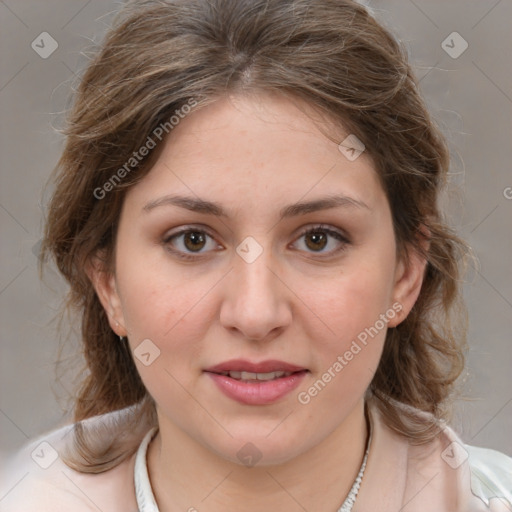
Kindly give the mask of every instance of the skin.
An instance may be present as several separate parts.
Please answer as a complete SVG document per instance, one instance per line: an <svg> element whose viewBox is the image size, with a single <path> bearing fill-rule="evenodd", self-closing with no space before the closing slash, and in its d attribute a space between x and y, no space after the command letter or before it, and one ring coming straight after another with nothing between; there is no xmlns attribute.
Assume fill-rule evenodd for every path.
<svg viewBox="0 0 512 512"><path fill-rule="evenodd" d="M160 349L160 356L147 367L135 360L144 383L156 402L160 429L148 450L148 469L160 512L179 510L223 511L300 510L316 511L337 510L349 490L361 464L367 437L363 396L372 379L381 355L387 328L382 329L308 404L300 404L297 393L308 390L365 329L398 302L403 310L386 324L393 328L407 316L420 292L425 262L412 252L408 265L398 260L389 204L367 152L350 162L306 113L307 105L272 94L227 97L191 113L175 127L154 167L144 179L127 192L118 229L114 274L93 266L90 275L115 332L128 338L132 350L148 338ZM257 362L275 358L310 370L298 389L271 405L242 405L220 392L203 369L235 357ZM338 193L365 203L367 207L347 205L279 220L279 211L286 205ZM145 211L144 206L172 193L218 202L230 214L225 219L163 203ZM249 235L262 247L263 253L250 264L236 253L237 246ZM236 453L250 441L262 456L255 467L243 466ZM183 235L168 240L180 227L205 228L209 235L197 246ZM322 224L348 239L344 244L328 233L320 243L301 231ZM180 259L170 248L196 258L189 261ZM337 138L340 142L348 135L338 128Z"/></svg>

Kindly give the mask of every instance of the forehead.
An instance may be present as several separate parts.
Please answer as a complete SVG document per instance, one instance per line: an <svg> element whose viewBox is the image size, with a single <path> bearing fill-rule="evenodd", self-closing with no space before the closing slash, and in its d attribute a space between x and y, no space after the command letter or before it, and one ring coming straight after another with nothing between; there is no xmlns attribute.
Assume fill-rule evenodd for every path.
<svg viewBox="0 0 512 512"><path fill-rule="evenodd" d="M146 177L127 193L138 201L154 199L167 193L177 193L197 196L203 199L213 198L230 200L233 207L256 206L254 202L278 206L290 200L310 199L320 194L342 193L369 204L374 204L383 192L371 159L365 152L350 161L337 145L349 135L341 126L336 127L326 124L312 108L303 102L276 95L264 94L248 96L232 96L220 99L189 114L174 127L157 161ZM334 140L328 140L325 129Z"/></svg>

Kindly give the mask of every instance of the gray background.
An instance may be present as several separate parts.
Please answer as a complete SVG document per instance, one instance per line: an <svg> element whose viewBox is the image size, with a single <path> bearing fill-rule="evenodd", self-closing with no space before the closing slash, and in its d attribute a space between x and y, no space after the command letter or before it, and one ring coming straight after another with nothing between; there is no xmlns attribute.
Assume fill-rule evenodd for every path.
<svg viewBox="0 0 512 512"><path fill-rule="evenodd" d="M512 391L510 372L512 360L512 288L511 257L512 181L511 166L512 73L511 66L512 44L509 26L512 15L512 1L477 1L375 0L368 2L380 20L406 42L426 100L449 141L453 159L451 182L458 189L444 198L449 220L458 232L471 244L481 264L467 274L464 291L470 315L468 370L463 392L471 400L458 400L453 425L467 443L498 449L512 456ZM1 170L0 213L1 232L0 305L1 324L0 451L13 451L28 439L64 422L69 406L68 393L76 377L76 370L64 372L65 365L73 363L77 337L73 329L63 354L64 365L58 368L61 380L55 380L55 362L59 345L55 319L65 286L55 273L49 270L44 285L38 279L36 254L43 221L41 191L62 149L62 138L54 129L62 125L62 113L67 106L75 74L86 61L80 53L94 41L100 41L119 2L101 0L4 0L0 2L0 108L1 116L0 159ZM47 32L59 43L56 51L43 60L30 45L43 32ZM441 44L455 30L469 43L466 51L456 58L449 56ZM450 38L445 43L460 52L460 40Z"/></svg>

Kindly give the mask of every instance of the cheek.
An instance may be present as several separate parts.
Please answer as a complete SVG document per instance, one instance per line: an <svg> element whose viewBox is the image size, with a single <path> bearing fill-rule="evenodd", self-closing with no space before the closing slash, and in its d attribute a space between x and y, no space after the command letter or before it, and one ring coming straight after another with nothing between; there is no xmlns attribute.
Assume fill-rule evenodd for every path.
<svg viewBox="0 0 512 512"><path fill-rule="evenodd" d="M204 326L209 320L204 313L204 303L200 302L200 286L194 287L180 281L178 277L174 280L170 279L166 282L160 275L158 279L150 272L133 274L119 284L124 298L123 309L127 326L129 343L133 352L138 372L146 388L159 405L167 411L189 411L190 415L198 414L197 421L201 421L200 411L194 411L190 400L190 396L185 390L191 388L199 372L200 355L203 350ZM176 283L170 287L169 282Z"/></svg>
<svg viewBox="0 0 512 512"><path fill-rule="evenodd" d="M315 379L321 379L317 387L321 389L324 384L329 388L321 400L338 402L342 399L350 402L351 398L360 397L370 382L379 363L389 322L394 318L396 313L391 304L392 300L394 268L394 248L392 244L380 244L380 251L370 251L352 260L347 259L346 265L335 279L326 279L319 288L321 292L314 294L303 289L303 297L308 297L307 304L308 308L316 313L321 321L323 336L311 329L308 337L315 341L312 347L315 353Z"/></svg>
<svg viewBox="0 0 512 512"><path fill-rule="evenodd" d="M335 289L336 293L328 300L324 296L318 303L322 318L328 319L329 324L324 337L310 335L313 341L311 349L315 356L313 372L299 392L296 400L311 411L324 412L324 421L332 426L339 423L364 395L372 380L380 360L387 331L387 322L394 317L394 310L387 305L387 295L380 288L375 289L362 280L350 279ZM329 419L324 411L330 411Z"/></svg>
<svg viewBox="0 0 512 512"><path fill-rule="evenodd" d="M368 292L366 288L360 289L358 285L347 287L342 290L343 297L338 301L329 301L322 310L329 321L329 334L323 339L316 338L315 348L318 357L317 366L318 373L324 376L323 380L328 382L335 381L342 386L342 395L354 393L360 396L362 391L368 384L379 363L387 330L387 324L391 315L386 316L388 310L384 296Z"/></svg>
<svg viewBox="0 0 512 512"><path fill-rule="evenodd" d="M214 320L209 292L214 286L218 278L206 275L196 278L193 282L181 272L161 263L150 265L143 258L133 259L124 262L120 261L118 268L118 283L122 304L124 319L131 347L134 351L145 340L151 340L160 352L157 363L183 379L190 379L190 369L198 368L206 331ZM139 366L140 373L143 379L147 368Z"/></svg>
<svg viewBox="0 0 512 512"><path fill-rule="evenodd" d="M194 297L194 284L185 281L178 271L173 271L172 267L164 264L164 257L153 246L145 250L145 246L141 243L137 246L129 240L125 242L125 250L120 251L116 263L116 270L119 294L121 298L123 312L127 330L134 337L150 337L150 334L160 339L164 332L168 331L173 328L172 320L182 318L190 308ZM131 255L125 258L125 254Z"/></svg>
<svg viewBox="0 0 512 512"><path fill-rule="evenodd" d="M345 268L343 272L338 278L328 280L322 293L305 295L308 299L308 306L321 318L331 334L337 348L342 348L345 343L356 337L367 328L373 326L376 322L390 307L390 302L392 295L392 284L393 268L374 262L369 264L364 263L357 269Z"/></svg>

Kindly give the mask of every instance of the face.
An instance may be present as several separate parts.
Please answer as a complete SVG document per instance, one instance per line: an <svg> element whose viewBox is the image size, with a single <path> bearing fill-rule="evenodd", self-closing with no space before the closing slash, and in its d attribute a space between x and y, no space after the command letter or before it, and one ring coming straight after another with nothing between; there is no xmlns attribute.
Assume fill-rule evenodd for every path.
<svg viewBox="0 0 512 512"><path fill-rule="evenodd" d="M287 461L317 445L338 429L361 401L378 365L387 329L404 320L420 290L423 264L413 258L407 267L397 260L390 207L368 153L348 159L335 143L326 138L300 105L275 95L225 98L190 114L175 127L160 156L148 175L126 194L117 235L114 276L92 278L116 333L128 336L142 380L158 406L159 421L186 434L188 438L228 460L240 461L239 449L250 441L269 464ZM338 132L340 142L349 134Z"/></svg>

